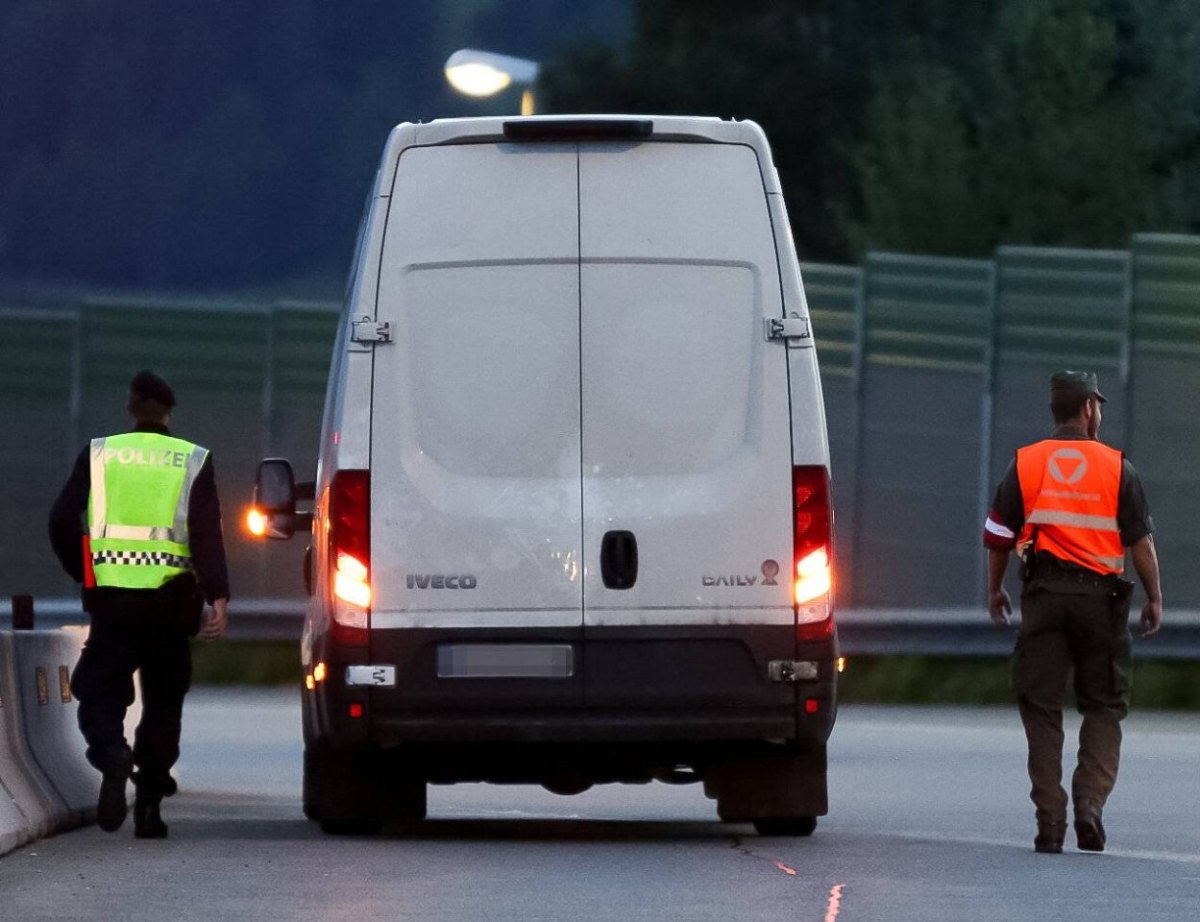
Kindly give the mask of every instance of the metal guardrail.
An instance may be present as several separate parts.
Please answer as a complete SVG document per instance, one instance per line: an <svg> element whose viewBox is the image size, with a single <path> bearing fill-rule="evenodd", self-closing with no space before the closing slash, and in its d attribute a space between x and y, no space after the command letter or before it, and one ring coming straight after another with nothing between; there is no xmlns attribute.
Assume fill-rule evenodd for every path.
<svg viewBox="0 0 1200 922"><path fill-rule="evenodd" d="M926 655L937 656L1005 656L1011 653L1016 633L1016 622L1006 629L994 628L982 606L974 608L917 609L862 609L841 611L836 615L842 652L847 656ZM303 601L291 599L245 599L231 604L227 637L236 640L300 640L305 605ZM1139 659L1200 660L1200 610L1167 610L1161 634L1149 640L1135 639L1132 653ZM35 601L36 626L51 627L87 622L77 599L57 598ZM0 601L0 629L11 627L11 603L7 598Z"/></svg>
<svg viewBox="0 0 1200 922"><path fill-rule="evenodd" d="M995 628L982 605L978 608L916 609L870 609L848 610L837 615L839 635L843 652L848 656L879 655L1006 656L1012 652L1019 624L1019 614L1015 613L1008 628ZM1134 659L1185 660L1200 661L1200 610L1165 610L1163 628L1154 638L1139 639L1136 621L1141 609L1135 606L1130 624L1135 637L1132 649Z"/></svg>
<svg viewBox="0 0 1200 922"><path fill-rule="evenodd" d="M305 607L302 601L290 599L237 599L230 606L229 623L226 637L233 640L300 640ZM87 624L88 616L82 610L79 598L58 598L36 599L34 607L35 627L53 628L69 625ZM12 603L8 597L0 600L0 631L11 628Z"/></svg>

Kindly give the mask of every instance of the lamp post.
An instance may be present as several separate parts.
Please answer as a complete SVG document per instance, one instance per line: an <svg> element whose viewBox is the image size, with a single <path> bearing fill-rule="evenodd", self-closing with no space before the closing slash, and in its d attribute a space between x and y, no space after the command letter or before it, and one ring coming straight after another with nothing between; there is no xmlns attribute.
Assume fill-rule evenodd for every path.
<svg viewBox="0 0 1200 922"><path fill-rule="evenodd" d="M453 53L445 62L444 71L449 84L459 92L475 97L486 97L495 95L511 85L523 87L521 99L521 116L534 115L535 105L533 86L538 74L539 66L537 62L526 59L471 49L462 49Z"/></svg>

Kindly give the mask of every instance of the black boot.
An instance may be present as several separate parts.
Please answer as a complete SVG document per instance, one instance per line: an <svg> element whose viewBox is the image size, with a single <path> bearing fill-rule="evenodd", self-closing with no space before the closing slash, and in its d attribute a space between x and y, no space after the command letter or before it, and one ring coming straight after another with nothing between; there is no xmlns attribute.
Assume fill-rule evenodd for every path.
<svg viewBox="0 0 1200 922"><path fill-rule="evenodd" d="M135 837L142 839L162 839L168 837L168 828L161 818L158 800L144 800L140 798L135 801L134 811Z"/></svg>
<svg viewBox="0 0 1200 922"><path fill-rule="evenodd" d="M1081 850L1103 852L1106 844L1106 835L1102 822L1102 810L1099 806L1089 803L1084 803L1079 806L1076 811L1074 824L1078 846Z"/></svg>
<svg viewBox="0 0 1200 922"><path fill-rule="evenodd" d="M1034 842L1035 852L1057 854L1062 852L1066 826L1065 821L1057 821L1039 820L1037 835Z"/></svg>
<svg viewBox="0 0 1200 922"><path fill-rule="evenodd" d="M178 785L175 779L168 773L161 775L156 784L147 780L151 775L143 769L135 768L130 778L139 790L144 789L161 793L161 797L168 798L178 793Z"/></svg>
<svg viewBox="0 0 1200 922"><path fill-rule="evenodd" d="M127 748L121 752L115 753L103 763L102 778L97 805L97 823L104 832L116 832L123 824L128 812L126 796L126 784L130 776L132 767L132 756Z"/></svg>

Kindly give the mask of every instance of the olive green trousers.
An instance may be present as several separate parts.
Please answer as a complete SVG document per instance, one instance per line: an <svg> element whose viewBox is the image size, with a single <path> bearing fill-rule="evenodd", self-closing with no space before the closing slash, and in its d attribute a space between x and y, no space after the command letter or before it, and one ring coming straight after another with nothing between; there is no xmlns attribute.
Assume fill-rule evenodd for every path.
<svg viewBox="0 0 1200 922"><path fill-rule="evenodd" d="M1102 809L1116 782L1122 736L1120 722L1128 712L1130 689L1129 598L1097 587L1064 586L1065 591L1035 583L1021 597L1022 618L1013 661L1013 683L1027 740L1031 796L1039 821L1066 822L1068 798L1062 786L1063 704L1068 681L1073 673L1076 707L1082 716L1077 763L1073 776L1071 798L1077 813L1087 804Z"/></svg>

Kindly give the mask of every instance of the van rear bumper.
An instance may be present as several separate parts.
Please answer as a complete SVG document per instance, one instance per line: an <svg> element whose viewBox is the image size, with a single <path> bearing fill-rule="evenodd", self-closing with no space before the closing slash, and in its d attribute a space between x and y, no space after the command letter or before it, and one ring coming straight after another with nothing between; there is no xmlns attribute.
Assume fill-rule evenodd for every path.
<svg viewBox="0 0 1200 922"><path fill-rule="evenodd" d="M525 711L450 713L443 711L373 713L371 725L371 740L383 748L415 742L463 743L467 742L574 743L703 743L725 741L770 740L813 743L825 741L834 721L829 700L825 699L826 714L806 715L798 721L795 709L714 711L608 712L583 709L552 713Z"/></svg>
<svg viewBox="0 0 1200 922"><path fill-rule="evenodd" d="M799 643L793 624L715 624L569 628L438 628L372 629L369 661L395 667L396 686L371 690L376 713L542 713L583 710L602 714L710 715L720 724L726 715L788 713L808 685L831 686L835 684L836 639ZM552 651L570 665L555 676L456 676L442 671L447 651L501 649L509 645ZM772 662L805 660L815 668L816 675L798 684L772 679Z"/></svg>
<svg viewBox="0 0 1200 922"><path fill-rule="evenodd" d="M307 737L321 739L341 750L365 747L388 749L416 744L460 745L489 744L665 744L680 749L699 744L769 741L809 748L825 742L832 729L837 710L836 635L822 641L797 642L791 627L726 625L685 629L651 628L591 631L586 645L566 631L405 630L372 632L371 650L327 650L330 680L317 687ZM445 679L436 674L440 644L503 643L570 645L583 668L567 678ZM350 662L395 665L395 687L349 687L339 681ZM812 662L819 666L817 678L798 682L771 681L769 663L776 658Z"/></svg>
<svg viewBox="0 0 1200 922"><path fill-rule="evenodd" d="M415 777L434 784L468 782L542 784L559 793L577 793L596 783L644 783L655 780L676 783L698 782L716 769L763 760L793 760L816 754L823 763L825 750L822 744L775 743L759 740L740 741L674 743L548 742L526 743L476 741L469 743L412 742L374 753L386 775Z"/></svg>

